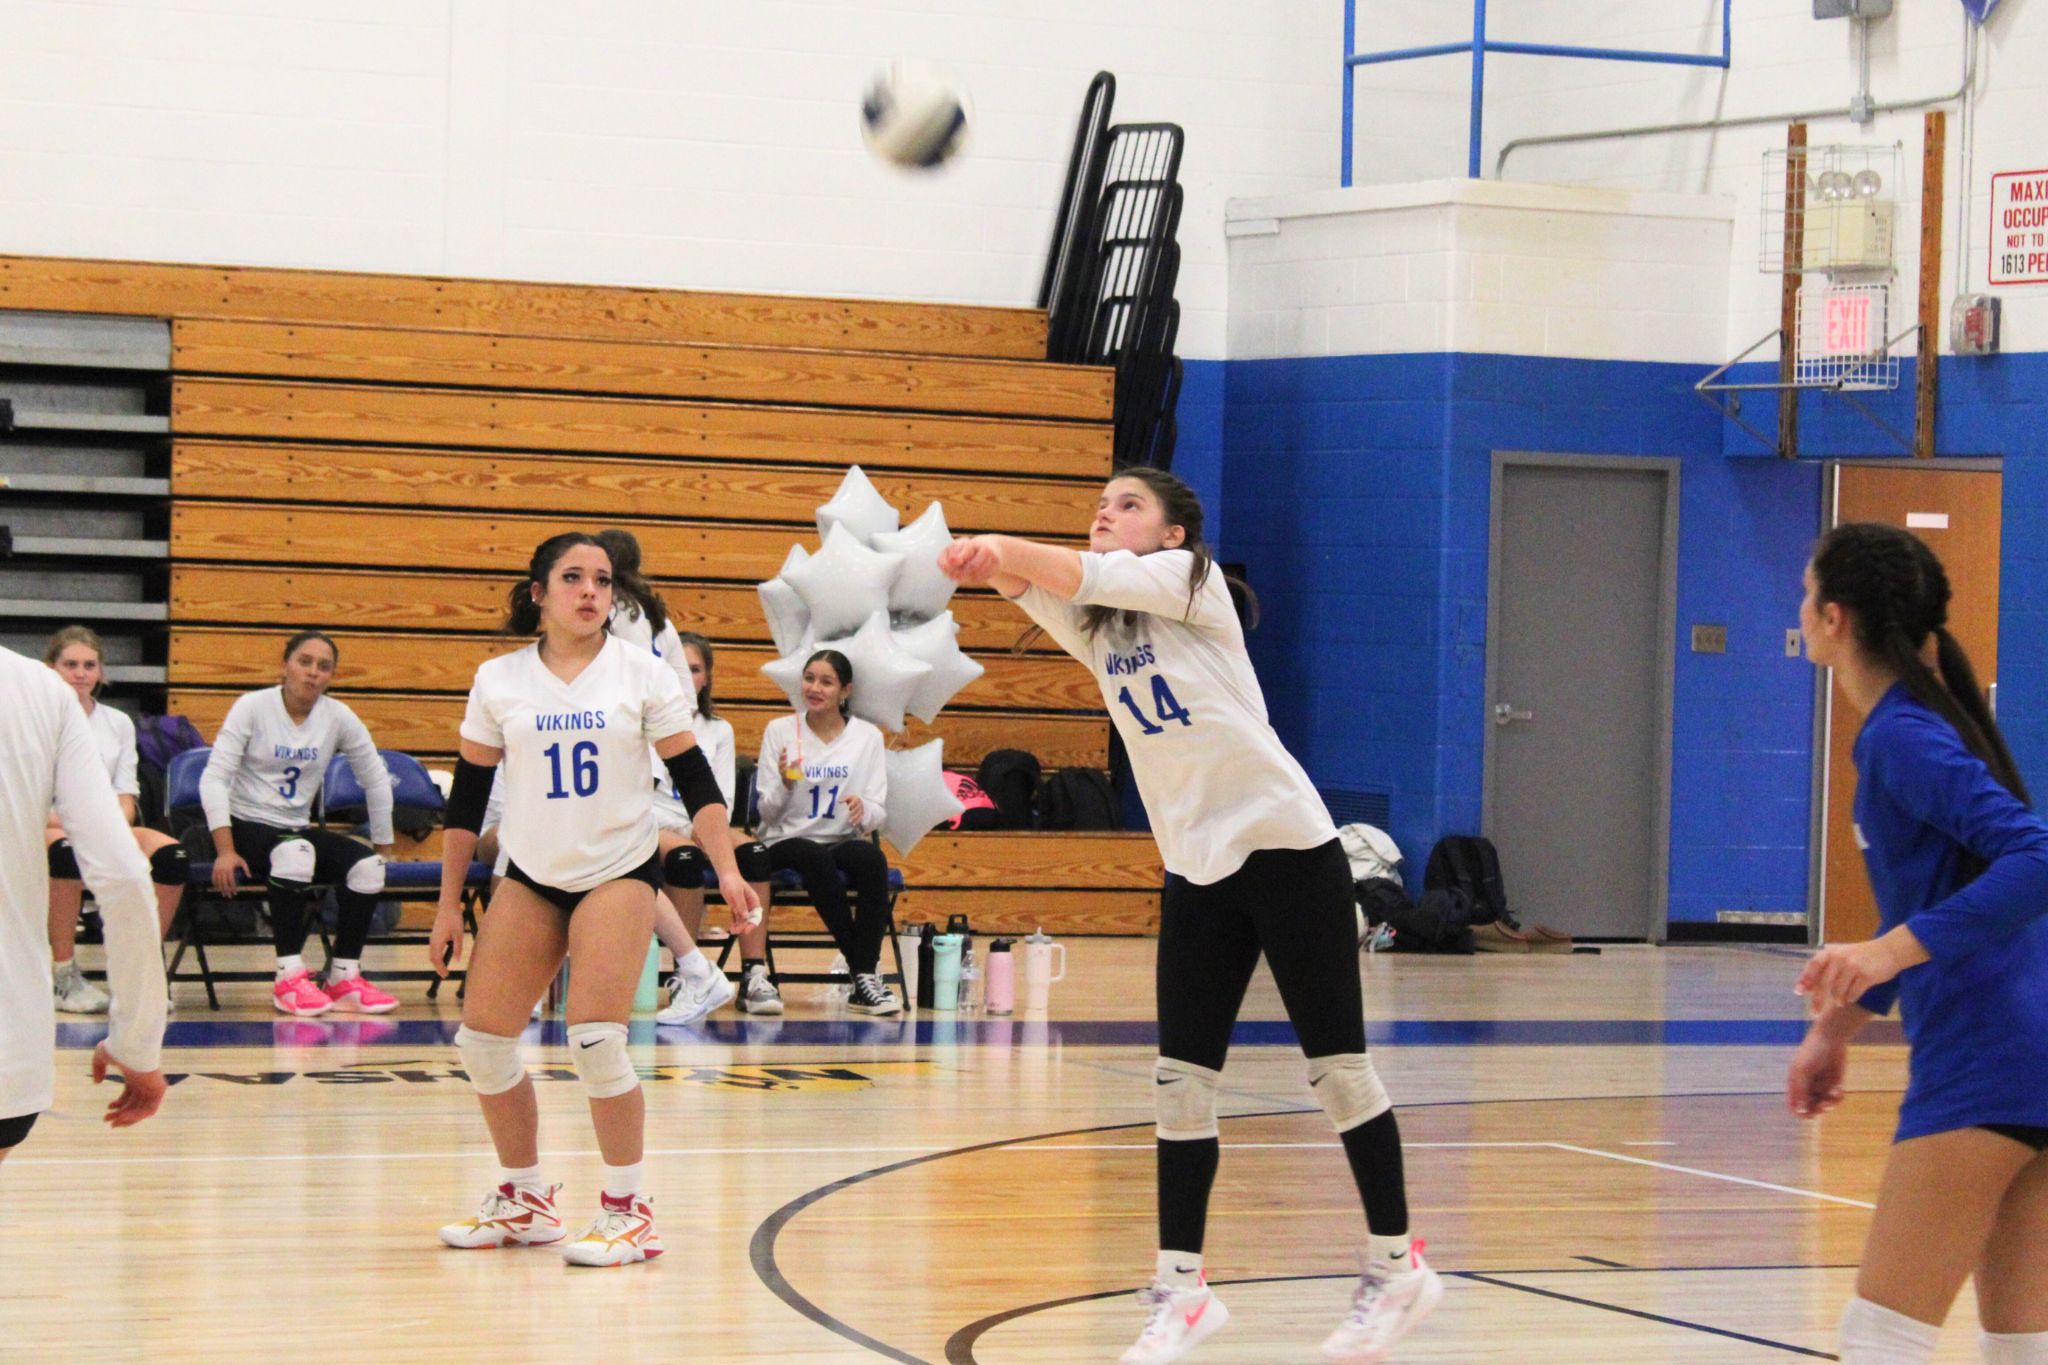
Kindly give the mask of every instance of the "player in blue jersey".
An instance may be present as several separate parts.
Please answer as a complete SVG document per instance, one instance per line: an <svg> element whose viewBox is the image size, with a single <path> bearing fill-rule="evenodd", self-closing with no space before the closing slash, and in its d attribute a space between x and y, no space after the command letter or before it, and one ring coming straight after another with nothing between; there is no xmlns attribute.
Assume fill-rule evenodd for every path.
<svg viewBox="0 0 2048 1365"><path fill-rule="evenodd" d="M1853 812L1884 931L1875 940L1826 947L1807 965L1797 988L1816 1002L1816 1017L1788 1072L1788 1101L1794 1113L1809 1119L1841 1102L1849 1039L1898 1001L1911 1052L1910 1078L1853 1297L1840 1322L1840 1358L1851 1365L1931 1362L1942 1322L1965 1279L1975 1274L1984 1361L2048 1365L2048 826L2030 810L2028 795L1964 652L1945 628L1951 588L1939 560L1920 540L1892 526L1847 523L1822 537L1806 573L1800 623L1811 660L1834 670L1851 705L1865 714L1853 751L1859 777Z"/></svg>

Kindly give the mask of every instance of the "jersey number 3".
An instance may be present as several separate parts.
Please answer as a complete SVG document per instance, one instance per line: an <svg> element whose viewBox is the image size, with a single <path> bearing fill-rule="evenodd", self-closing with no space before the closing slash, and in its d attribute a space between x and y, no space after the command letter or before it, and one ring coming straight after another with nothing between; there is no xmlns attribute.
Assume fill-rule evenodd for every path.
<svg viewBox="0 0 2048 1365"><path fill-rule="evenodd" d="M592 796L598 790L599 774L597 763L598 745L593 740L577 742L571 751L569 775L575 797ZM572 792L565 789L561 750L562 744L549 745L545 751L550 763L551 773L551 785L546 799L566 799Z"/></svg>
<svg viewBox="0 0 2048 1365"><path fill-rule="evenodd" d="M1133 697L1128 686L1120 690L1119 699L1138 722L1144 735L1156 735L1164 732L1165 723L1177 721L1184 727L1193 724L1190 714L1176 701L1163 676L1154 675L1152 679L1153 703L1160 723L1156 724L1146 717Z"/></svg>

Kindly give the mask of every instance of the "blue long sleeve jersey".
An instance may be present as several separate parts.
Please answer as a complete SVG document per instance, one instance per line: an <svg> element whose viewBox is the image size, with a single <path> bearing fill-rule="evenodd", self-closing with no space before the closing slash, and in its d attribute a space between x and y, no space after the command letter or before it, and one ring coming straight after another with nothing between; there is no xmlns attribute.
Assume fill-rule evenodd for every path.
<svg viewBox="0 0 2048 1365"><path fill-rule="evenodd" d="M1862 1006L1882 1015L1898 1002L1912 1055L1897 1140L1991 1123L2048 1125L2048 826L2000 784L1947 721L1895 684L1869 713L1852 749L1860 780L1853 808L1856 828L1885 932L1906 923L1931 958L1863 996Z"/></svg>

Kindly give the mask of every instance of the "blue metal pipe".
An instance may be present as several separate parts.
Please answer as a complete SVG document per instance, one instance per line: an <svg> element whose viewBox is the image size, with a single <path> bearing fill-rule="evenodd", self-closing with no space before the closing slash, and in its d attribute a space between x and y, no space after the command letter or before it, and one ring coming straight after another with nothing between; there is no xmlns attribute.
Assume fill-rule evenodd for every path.
<svg viewBox="0 0 2048 1365"><path fill-rule="evenodd" d="M1356 0L1344 0L1344 42L1345 62L1342 68L1342 97L1340 185L1349 188L1353 182L1355 78L1351 56L1355 41Z"/></svg>
<svg viewBox="0 0 2048 1365"><path fill-rule="evenodd" d="M1724 68L1730 66L1727 55L1670 54L1651 51L1576 47L1560 45L1494 41L1485 44L1487 51L1499 53Z"/></svg>
<svg viewBox="0 0 2048 1365"><path fill-rule="evenodd" d="M1488 45L1486 37L1486 0L1474 0L1474 19L1471 49L1471 86L1468 125L1468 178L1480 178L1483 115L1484 65Z"/></svg>
<svg viewBox="0 0 2048 1365"><path fill-rule="evenodd" d="M1441 44L1371 53L1352 53L1347 56L1347 66L1357 66L1469 52L1471 48L1470 42L1454 42Z"/></svg>

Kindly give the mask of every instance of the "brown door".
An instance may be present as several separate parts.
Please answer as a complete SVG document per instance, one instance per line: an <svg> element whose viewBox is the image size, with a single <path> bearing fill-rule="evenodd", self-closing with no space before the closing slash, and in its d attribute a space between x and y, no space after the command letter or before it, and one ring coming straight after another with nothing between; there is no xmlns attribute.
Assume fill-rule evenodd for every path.
<svg viewBox="0 0 2048 1365"><path fill-rule="evenodd" d="M1997 676L2001 479L1998 473L1949 470L1902 464L1896 467L1844 466L1837 468L1836 522L1875 521L1909 529L1940 556L1952 585L1949 629L1968 654L1983 685L1990 688ZM1879 919L1854 832L1852 815L1856 776L1850 752L1862 718L1849 706L1838 683L1831 683L1827 751L1827 793L1821 912L1823 942L1850 942L1874 937Z"/></svg>

